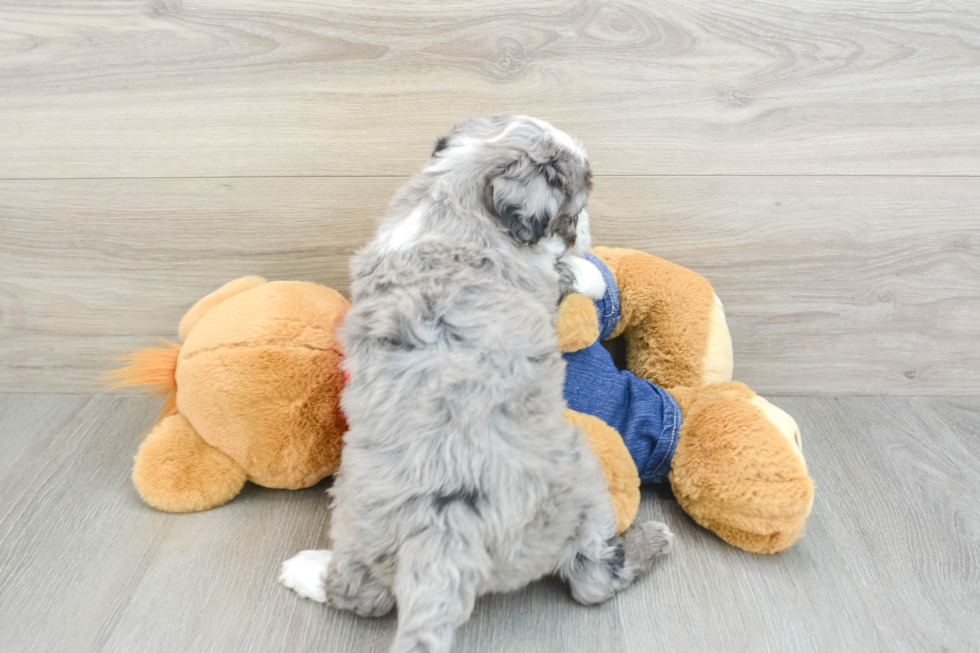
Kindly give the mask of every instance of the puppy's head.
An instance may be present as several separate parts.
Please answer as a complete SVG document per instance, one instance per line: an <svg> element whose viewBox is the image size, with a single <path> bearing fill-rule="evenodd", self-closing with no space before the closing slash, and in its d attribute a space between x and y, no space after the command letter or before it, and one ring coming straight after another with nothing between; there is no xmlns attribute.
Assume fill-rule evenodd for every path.
<svg viewBox="0 0 980 653"><path fill-rule="evenodd" d="M456 125L450 134L438 140L433 155L438 167L470 169L477 173L484 206L494 221L520 245L533 245L546 238L561 241L566 248L588 248L588 227L584 209L591 186L591 173L585 149L565 133L543 121L526 116L503 116L472 119Z"/></svg>

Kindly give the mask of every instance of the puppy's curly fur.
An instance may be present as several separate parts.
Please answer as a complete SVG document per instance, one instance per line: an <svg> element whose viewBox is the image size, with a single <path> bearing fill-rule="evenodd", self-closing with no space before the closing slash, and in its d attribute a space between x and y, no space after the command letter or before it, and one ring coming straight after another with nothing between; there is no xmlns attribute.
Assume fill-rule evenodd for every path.
<svg viewBox="0 0 980 653"><path fill-rule="evenodd" d="M603 291L577 258L590 244L584 207L591 183L585 150L565 134L532 117L479 118L459 125L439 141L430 164L397 195L377 238L353 260L352 302L341 332L350 379L341 401L349 423L340 470L333 485L332 552L305 552L284 564L282 581L302 594L363 615L385 614L397 601L399 617L394 652L448 652L454 629L468 619L476 598L483 593L513 590L554 571L569 581L574 599L587 604L604 601L647 570L673 539L665 525L653 522L635 526L619 539L600 468L577 429L562 418L564 364L556 345L553 322L561 295L572 290Z"/></svg>

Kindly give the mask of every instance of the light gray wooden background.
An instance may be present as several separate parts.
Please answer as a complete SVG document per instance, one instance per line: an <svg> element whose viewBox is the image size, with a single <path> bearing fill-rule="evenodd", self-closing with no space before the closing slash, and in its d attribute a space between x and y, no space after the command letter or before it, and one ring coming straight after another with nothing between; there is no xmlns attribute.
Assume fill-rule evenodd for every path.
<svg viewBox="0 0 980 653"><path fill-rule="evenodd" d="M194 299L244 273L318 281L345 290L347 257L369 236L392 191L425 162L435 138L467 114L523 112L549 119L585 142L597 175L592 206L597 243L643 248L708 275L728 308L737 357L736 376L766 394L968 394L980 392L980 13L975 0L731 2L381 2L346 3L293 0L7 0L0 5L0 391L93 392L113 356L175 334L178 319Z"/></svg>

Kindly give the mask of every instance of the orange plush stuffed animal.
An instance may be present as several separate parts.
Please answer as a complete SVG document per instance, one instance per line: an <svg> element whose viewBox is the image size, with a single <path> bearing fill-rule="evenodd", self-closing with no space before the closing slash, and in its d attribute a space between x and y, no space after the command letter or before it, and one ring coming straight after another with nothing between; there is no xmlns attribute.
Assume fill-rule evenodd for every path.
<svg viewBox="0 0 980 653"><path fill-rule="evenodd" d="M230 282L194 304L180 323L179 334L184 344L171 343L165 348L140 350L129 356L129 364L111 375L115 388L141 386L164 398L161 421L150 431L135 457L132 479L137 490L147 504L170 513L200 511L220 506L238 495L246 480L271 488L296 489L311 486L338 470L346 424L338 403L343 380L339 365L342 355L334 333L349 304L338 292L321 285L296 281L267 282L259 277L245 277ZM639 477L619 433L596 418L568 411L565 417L580 426L601 461L621 532L630 525L639 505Z"/></svg>
<svg viewBox="0 0 980 653"><path fill-rule="evenodd" d="M168 348L143 350L130 356L130 364L111 375L117 387L150 386L165 399L162 420L150 431L136 456L132 476L136 489L149 505L169 512L189 512L209 509L225 503L238 494L247 479L265 487L295 489L311 486L338 470L342 438L347 426L338 404L343 382L339 365L342 355L335 338L335 327L347 311L348 301L331 288L307 282L269 282L259 277L246 277L230 282L197 302L183 318L178 329L183 346L172 342Z"/></svg>
<svg viewBox="0 0 980 653"><path fill-rule="evenodd" d="M166 398L163 419L151 430L136 456L132 478L141 496L151 506L171 512L190 512L216 507L235 497L247 480L267 487L295 489L312 485L338 469L345 422L338 405L343 382L335 331L349 304L338 292L317 284L246 277L231 282L196 303L181 321L179 333L184 344L136 352L127 366L115 374L118 386L147 385ZM772 553L788 547L801 535L814 496L803 456L798 428L791 417L739 383L731 383L732 347L723 309L707 280L691 271L640 251L600 248L593 250L617 286L621 314L608 337L624 336L627 368L635 375L667 389L683 416L670 462L669 480L679 504L699 523L730 543L751 552ZM579 425L602 464L620 531L629 526L638 508L640 474L619 432L593 415L567 411L566 418ZM562 303L556 325L557 343L566 353L588 347L599 337L598 315L591 299L573 294Z"/></svg>

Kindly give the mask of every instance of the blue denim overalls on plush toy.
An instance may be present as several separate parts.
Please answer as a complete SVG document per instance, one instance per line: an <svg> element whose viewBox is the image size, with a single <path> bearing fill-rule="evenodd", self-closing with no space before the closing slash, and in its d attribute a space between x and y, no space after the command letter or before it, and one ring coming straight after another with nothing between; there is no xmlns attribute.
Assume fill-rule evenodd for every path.
<svg viewBox="0 0 980 653"><path fill-rule="evenodd" d="M587 253L587 258L600 269L605 279L607 287L605 295L596 303L600 333L599 341L582 350L564 354L566 369L564 393L569 408L601 419L620 433L638 469L641 483L658 483L667 481L682 419L679 407L674 399L663 389L626 371L621 371L616 367L610 354L600 343L614 331L620 318L619 294L615 279L607 267L596 257Z"/></svg>

